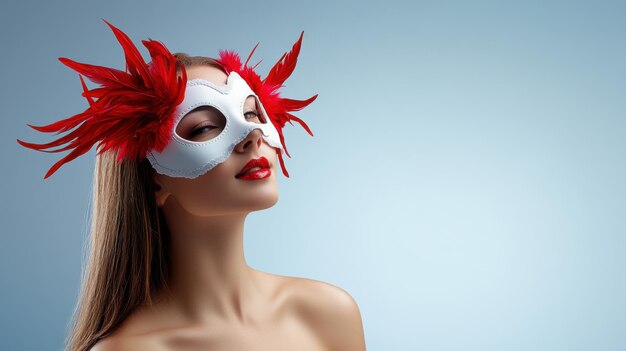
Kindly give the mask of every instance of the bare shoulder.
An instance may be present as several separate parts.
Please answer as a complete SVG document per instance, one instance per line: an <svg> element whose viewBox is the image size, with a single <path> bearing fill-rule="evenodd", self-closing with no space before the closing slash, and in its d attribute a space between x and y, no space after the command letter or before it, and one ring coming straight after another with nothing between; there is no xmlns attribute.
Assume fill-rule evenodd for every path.
<svg viewBox="0 0 626 351"><path fill-rule="evenodd" d="M289 292L291 309L317 333L322 340L333 350L365 350L365 342L361 316L359 308L354 298L344 289L328 283L311 279L295 277L287 277L285 287Z"/></svg>
<svg viewBox="0 0 626 351"><path fill-rule="evenodd" d="M140 350L163 351L167 350L163 341L163 334L158 330L155 331L150 329L156 329L151 323L146 321L152 316L138 309L136 312L127 317L122 324L117 327L113 332L99 340L89 351L131 351ZM156 321L159 318L151 318Z"/></svg>
<svg viewBox="0 0 626 351"><path fill-rule="evenodd" d="M311 317L324 317L318 312L326 313L332 314L333 317L343 316L344 317L355 316L359 311L358 305L352 296L345 290L337 286L324 282L316 280L304 278L291 278L290 282L295 299L301 309L305 312L311 309L319 311Z"/></svg>
<svg viewBox="0 0 626 351"><path fill-rule="evenodd" d="M164 349L162 344L153 339L147 338L131 337L123 335L112 335L103 338L94 345L89 351L124 351L147 350L160 351Z"/></svg>

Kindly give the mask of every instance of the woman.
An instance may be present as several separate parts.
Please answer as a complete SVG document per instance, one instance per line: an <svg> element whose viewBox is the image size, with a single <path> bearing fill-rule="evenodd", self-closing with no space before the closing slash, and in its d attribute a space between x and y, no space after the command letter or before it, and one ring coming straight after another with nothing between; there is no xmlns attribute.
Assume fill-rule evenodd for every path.
<svg viewBox="0 0 626 351"><path fill-rule="evenodd" d="M98 140L100 148L96 162L90 252L73 326L66 345L70 351L98 350L365 350L360 312L353 298L342 289L320 281L271 274L248 267L243 252L243 231L245 218L252 211L268 208L277 202L277 163L287 175L281 155L285 143L280 129L288 120L295 120L308 130L306 124L289 113L308 105L316 96L304 101L279 98L276 90L294 69L302 37L278 62L263 81L233 53L220 51L220 59L193 57L180 53L172 55L158 42L144 41L153 61L146 65L126 35L106 21L123 46L127 61L127 72L77 63L67 59L62 62L102 85L100 89L82 89L91 106L85 112L44 127L32 127L43 132L64 131L85 122L68 136L42 146L17 140L24 146L40 150L72 141L72 145L52 152L75 148L71 153L52 167L46 178L63 164L85 152Z"/></svg>

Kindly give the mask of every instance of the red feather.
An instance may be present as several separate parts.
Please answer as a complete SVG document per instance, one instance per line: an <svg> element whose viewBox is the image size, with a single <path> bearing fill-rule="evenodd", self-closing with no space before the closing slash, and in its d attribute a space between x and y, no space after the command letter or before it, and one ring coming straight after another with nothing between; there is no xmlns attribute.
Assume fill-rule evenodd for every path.
<svg viewBox="0 0 626 351"><path fill-rule="evenodd" d="M305 100L295 100L280 97L279 90L290 75L294 71L299 53L304 32L302 31L299 38L289 52L284 53L278 61L271 69L265 79L261 80L260 76L253 70L256 66L252 67L247 65L254 51L258 45L257 43L243 65L238 54L229 50L220 50L218 62L225 70L228 75L232 71L237 72L248 84L253 91L257 94L268 115L269 119L276 128L278 132L281 143L287 156L291 157L288 152L285 144L282 129L287 122L296 121L312 136L314 135L305 122L288 112L300 110L310 104L317 98L317 94ZM289 177L280 150L276 150L283 173L286 177Z"/></svg>
<svg viewBox="0 0 626 351"><path fill-rule="evenodd" d="M82 96L87 99L89 106L85 111L63 120L44 126L27 125L37 131L57 134L76 128L68 134L49 143L37 144L17 140L22 146L44 152L57 152L73 149L70 153L53 165L46 174L44 179L51 175L64 164L87 152L97 143L98 154L110 149L117 150L117 160L144 158L149 150L162 151L170 141L174 108L183 101L187 78L184 68L162 43L151 39L142 41L143 45L147 48L152 60L147 65L138 50L126 34L103 19L111 29L124 50L127 71L76 62L63 57L58 58L63 64L78 72L83 90ZM87 88L81 74L101 86L91 90ZM54 150L44 150L67 143L66 147ZM176 70L178 64L181 68L182 77L177 77Z"/></svg>
<svg viewBox="0 0 626 351"><path fill-rule="evenodd" d="M272 68L265 79L264 83L271 87L276 86L281 86L285 80L289 77L295 68L297 62L297 58L301 47L301 43L303 36L303 32L302 30L300 37L292 47L291 51L283 55Z"/></svg>

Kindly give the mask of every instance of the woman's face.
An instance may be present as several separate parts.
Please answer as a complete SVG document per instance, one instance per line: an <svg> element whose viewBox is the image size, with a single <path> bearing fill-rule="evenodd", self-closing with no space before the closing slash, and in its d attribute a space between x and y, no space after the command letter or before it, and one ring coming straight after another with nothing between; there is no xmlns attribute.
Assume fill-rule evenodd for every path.
<svg viewBox="0 0 626 351"><path fill-rule="evenodd" d="M192 215L205 216L254 211L270 207L278 201L277 178L277 157L276 150L264 141L260 130L255 129L243 140L237 144L228 158L202 175L192 179L167 176L154 172L154 181L158 185L155 194L158 205L162 206L171 200ZM225 117L216 109L210 106L201 106L184 116L177 126L176 133L183 138L193 141L207 141L219 135L226 123ZM227 75L219 69L211 66L202 65L185 68L189 80L201 78L218 85L226 85ZM269 161L270 175L264 179L247 180L236 177L248 162L263 156ZM244 102L244 116L248 122L260 123L268 117L262 115L254 96L249 96Z"/></svg>

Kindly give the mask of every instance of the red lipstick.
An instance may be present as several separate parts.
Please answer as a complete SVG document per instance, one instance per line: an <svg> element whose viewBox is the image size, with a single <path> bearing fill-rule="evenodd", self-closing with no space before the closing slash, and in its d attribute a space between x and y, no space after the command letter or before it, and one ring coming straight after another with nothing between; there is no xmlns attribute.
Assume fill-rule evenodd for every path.
<svg viewBox="0 0 626 351"><path fill-rule="evenodd" d="M271 175L271 171L270 166L268 161L264 156L259 158L250 160L240 171L235 177L242 180L256 180L266 178Z"/></svg>

